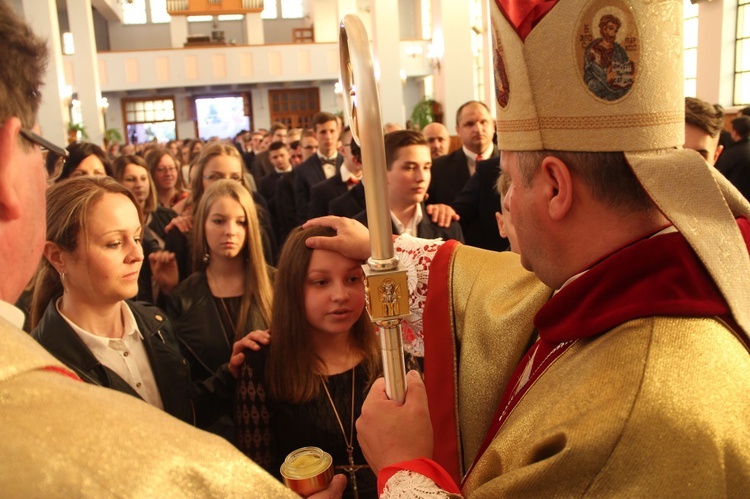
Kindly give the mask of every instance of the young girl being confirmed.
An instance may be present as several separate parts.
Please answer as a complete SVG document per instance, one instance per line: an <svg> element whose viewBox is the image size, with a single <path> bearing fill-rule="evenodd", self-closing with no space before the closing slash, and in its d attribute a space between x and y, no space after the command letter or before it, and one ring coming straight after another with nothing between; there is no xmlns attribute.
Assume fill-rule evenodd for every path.
<svg viewBox="0 0 750 499"><path fill-rule="evenodd" d="M376 477L368 467L358 444L355 423L372 380L380 373L380 362L375 333L366 313L361 262L324 250L313 250L304 245L308 237L336 235L330 228L316 227L292 230L283 248L276 277L272 310L272 345L257 352L248 352L238 380L236 413L239 447L251 458L277 476L287 454L301 447L316 446L331 454L337 472L346 474L349 481L344 497L377 497Z"/></svg>

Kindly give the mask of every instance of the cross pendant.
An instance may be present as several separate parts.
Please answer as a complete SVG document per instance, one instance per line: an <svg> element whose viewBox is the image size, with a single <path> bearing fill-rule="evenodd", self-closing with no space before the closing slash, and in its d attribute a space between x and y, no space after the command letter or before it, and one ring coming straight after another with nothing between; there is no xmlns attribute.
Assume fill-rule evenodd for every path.
<svg viewBox="0 0 750 499"><path fill-rule="evenodd" d="M355 499L358 499L358 492L356 474L357 467L355 467L354 462L353 453L354 449L350 444L347 448L349 466L346 470L349 474L353 492Z"/></svg>

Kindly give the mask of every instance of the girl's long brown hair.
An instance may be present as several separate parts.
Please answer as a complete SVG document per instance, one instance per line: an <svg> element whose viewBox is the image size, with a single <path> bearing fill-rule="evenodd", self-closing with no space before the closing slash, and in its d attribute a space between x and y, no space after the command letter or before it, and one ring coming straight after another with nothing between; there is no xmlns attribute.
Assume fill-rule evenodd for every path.
<svg viewBox="0 0 750 499"><path fill-rule="evenodd" d="M322 361L314 352L305 311L305 284L312 251L304 242L311 236L334 236L336 231L323 227L312 227L307 229L297 228L291 232L283 247L275 280L272 316L272 344L270 348L265 380L271 396L276 400L293 403L303 403L316 397L320 388L320 377L324 375ZM364 307L362 313L349 332L353 347L363 354L363 364L370 380L380 372L380 358L373 326Z"/></svg>
<svg viewBox="0 0 750 499"><path fill-rule="evenodd" d="M74 252L78 246L80 234L85 236L89 217L97 216L106 217L108 213L98 213L91 210L106 193L122 194L132 201L138 212L139 221L142 220L141 207L130 190L109 177L82 176L69 179L53 185L47 192L47 206L46 210L47 224L46 241L54 243L66 252ZM35 277L31 311L31 329L36 328L46 308L52 299L63 293L62 282L56 270L46 258L42 258Z"/></svg>
<svg viewBox="0 0 750 499"><path fill-rule="evenodd" d="M248 333L247 328L251 320L250 314L253 304L257 304L261 317L266 325L270 324L271 318L272 287L265 262L258 218L255 205L248 191L238 182L231 180L218 180L210 185L204 194L195 212L192 232L193 238L193 271L205 271L208 265L203 259L204 254L209 252L205 237L205 225L212 205L221 197L228 197L238 202L242 207L247 221L245 243L240 256L245 262L245 280L244 291L236 324L237 328L235 342Z"/></svg>

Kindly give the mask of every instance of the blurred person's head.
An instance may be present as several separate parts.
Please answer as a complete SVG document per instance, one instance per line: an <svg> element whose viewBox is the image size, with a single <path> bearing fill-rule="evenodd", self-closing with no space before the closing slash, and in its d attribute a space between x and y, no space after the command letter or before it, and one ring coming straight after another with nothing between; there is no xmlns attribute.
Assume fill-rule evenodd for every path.
<svg viewBox="0 0 750 499"><path fill-rule="evenodd" d="M495 126L494 121L487 106L483 103L478 101L469 101L460 106L456 115L456 130L463 146L473 153L478 154L486 151L491 145L495 130Z"/></svg>
<svg viewBox="0 0 750 499"><path fill-rule="evenodd" d="M143 212L144 217L156 210L157 204L156 189L145 160L139 156L133 155L121 156L114 160L113 165L113 178L132 191Z"/></svg>
<svg viewBox="0 0 750 499"><path fill-rule="evenodd" d="M714 105L700 99L689 97L685 97L685 139L683 148L698 151L710 165L714 165L724 148L719 143L720 133L724 125L724 111L720 105Z"/></svg>
<svg viewBox="0 0 750 499"><path fill-rule="evenodd" d="M317 153L318 147L318 142L315 136L311 131L309 134L303 134L303 135L300 141L300 145L302 150L302 160L304 161L313 155Z"/></svg>
<svg viewBox="0 0 750 499"><path fill-rule="evenodd" d="M84 176L111 176L112 173L110 164L106 154L102 148L95 144L86 142L77 142L69 145L67 148L69 155L62 167L61 173L55 182L59 182L71 177Z"/></svg>
<svg viewBox="0 0 750 499"><path fill-rule="evenodd" d="M290 143L290 161L292 166L295 167L303 162L303 154L301 142L299 139Z"/></svg>
<svg viewBox="0 0 750 499"><path fill-rule="evenodd" d="M430 152L433 159L448 154L450 145L450 136L446 127L442 123L434 122L425 126L422 132L426 139L430 147Z"/></svg>
<svg viewBox="0 0 750 499"><path fill-rule="evenodd" d="M340 133L340 130L336 116L329 113L320 112L315 114L312 120L313 129L318 145L318 152L324 156L330 157L335 154Z"/></svg>
<svg viewBox="0 0 750 499"><path fill-rule="evenodd" d="M198 206L205 191L214 182L227 179L237 182L249 191L249 187L246 183L242 158L234 145L223 142L215 142L205 146L194 164L191 173L191 203L194 209Z"/></svg>
<svg viewBox="0 0 750 499"><path fill-rule="evenodd" d="M166 193L178 190L183 190L184 187L180 173L178 163L167 149L157 147L150 150L145 156L145 160L156 187L157 193Z"/></svg>
<svg viewBox="0 0 750 499"><path fill-rule="evenodd" d="M279 142L274 142L269 146L268 153L268 159L274 168L279 171L285 171L290 170L292 166L291 162L289 145L288 147L284 142L277 141Z"/></svg>

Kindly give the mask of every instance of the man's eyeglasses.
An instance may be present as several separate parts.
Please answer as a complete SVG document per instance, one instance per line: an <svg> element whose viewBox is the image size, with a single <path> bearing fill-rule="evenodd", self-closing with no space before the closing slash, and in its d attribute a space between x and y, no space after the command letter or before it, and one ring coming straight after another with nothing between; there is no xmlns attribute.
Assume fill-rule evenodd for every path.
<svg viewBox="0 0 750 499"><path fill-rule="evenodd" d="M65 149L52 143L29 129L21 128L19 132L22 137L31 143L40 146L43 152L47 150L61 157L66 158L68 157L68 151Z"/></svg>

